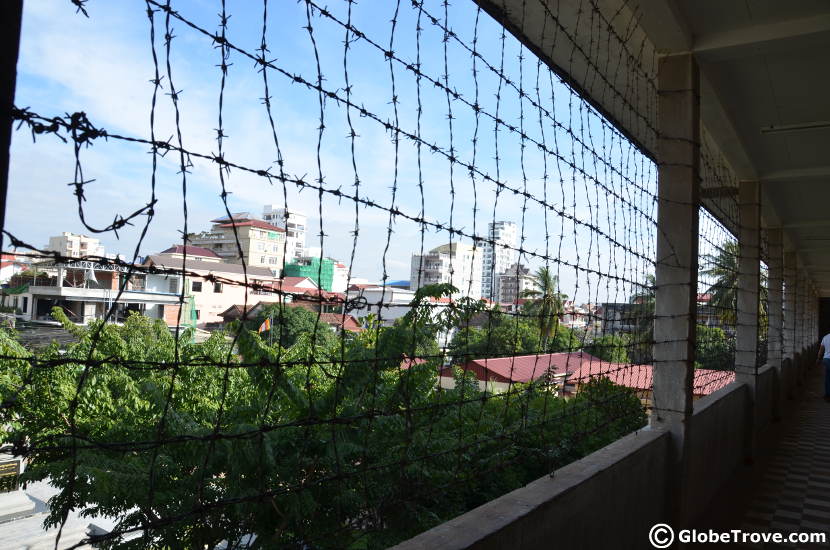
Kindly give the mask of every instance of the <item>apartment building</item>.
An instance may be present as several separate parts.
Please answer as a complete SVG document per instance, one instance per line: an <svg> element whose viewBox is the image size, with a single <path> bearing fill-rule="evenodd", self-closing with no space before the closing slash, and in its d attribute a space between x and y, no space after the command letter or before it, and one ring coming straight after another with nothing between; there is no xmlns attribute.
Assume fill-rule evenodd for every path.
<svg viewBox="0 0 830 550"><path fill-rule="evenodd" d="M482 280L482 270L481 249L465 243L452 243L439 246L422 255L413 254L411 260L411 269L410 286L413 290L429 284L444 283L450 283L459 289L459 296L468 296L475 299L481 298Z"/></svg>
<svg viewBox="0 0 830 550"><path fill-rule="evenodd" d="M145 266L151 266L164 270L181 271L184 263L184 269L187 273L184 280L185 305L179 323L209 329L221 325L223 320L221 314L235 304L254 304L261 301L279 302L279 295L265 289L255 290L249 285L261 285L265 287L272 287L277 284L277 279L269 268L258 266L248 266L246 271L240 263L228 263L208 255L198 255L195 247L188 247L186 259L181 251L167 252L149 256L145 261ZM175 324L178 319L167 317L168 324ZM245 287L246 275L249 287Z"/></svg>
<svg viewBox="0 0 830 550"><path fill-rule="evenodd" d="M191 245L208 249L214 252L223 260L230 263L242 263L243 257L247 266L268 268L273 276L280 276L284 265L286 241L286 230L254 217L247 212L240 212L228 217L223 217L212 220L213 225L211 230L187 236Z"/></svg>
<svg viewBox="0 0 830 550"><path fill-rule="evenodd" d="M529 268L518 263L514 263L506 269L503 273L499 273L496 277L495 289L498 303L514 304L519 302L517 301L525 296L522 294L527 290L538 290L538 285L535 278L530 272Z"/></svg>
<svg viewBox="0 0 830 550"><path fill-rule="evenodd" d="M301 259L305 256L312 255L307 253L305 249L306 241L307 216L303 213L285 208L276 208L272 205L264 205L262 219L267 222L275 226L285 230L286 246L286 263Z"/></svg>
<svg viewBox="0 0 830 550"><path fill-rule="evenodd" d="M99 239L69 232L63 232L61 235L50 237L49 242L44 248L47 250L57 252L63 256L68 257L77 258L89 256L104 256L104 248L101 244Z"/></svg>
<svg viewBox="0 0 830 550"><path fill-rule="evenodd" d="M15 308L23 320L34 321L52 320L51 313L53 307L61 307L72 322L84 324L96 319L103 319L112 307L114 312L108 319L113 322L123 321L130 312L137 312L154 319L176 320L180 305L180 275L172 273L129 273L129 267L121 265L99 264L88 260L38 263L35 270L14 275L0 293L0 304Z"/></svg>
<svg viewBox="0 0 830 550"><path fill-rule="evenodd" d="M481 243L482 256L481 296L495 301L498 297L497 287L497 276L505 271L517 261L517 226L514 222L504 221L497 221L489 223L488 232L488 242Z"/></svg>

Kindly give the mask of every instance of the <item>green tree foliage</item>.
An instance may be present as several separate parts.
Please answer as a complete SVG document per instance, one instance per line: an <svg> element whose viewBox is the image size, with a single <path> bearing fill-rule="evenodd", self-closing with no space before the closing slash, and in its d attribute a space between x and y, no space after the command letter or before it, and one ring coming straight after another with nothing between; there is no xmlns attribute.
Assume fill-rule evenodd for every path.
<svg viewBox="0 0 830 550"><path fill-rule="evenodd" d="M318 320L318 313L302 307L296 307L280 303L276 303L263 308L260 314L253 320L246 323L246 328L257 330L267 318L271 320L271 331L263 331L263 337L284 348L293 346L301 335L315 335L315 342L322 347L328 347L334 344L335 335L327 324Z"/></svg>
<svg viewBox="0 0 830 550"><path fill-rule="evenodd" d="M436 315L429 299L449 294L450 288L438 286L420 290L408 315L389 328L372 321L362 334L329 344L306 332L297 332L282 344L237 323L198 344L186 330L177 340L164 324L132 313L122 326L96 323L76 328L58 308L52 312L79 340L62 352L53 344L34 363L21 359L29 353L0 331L2 422L9 428L5 438L20 451L28 450L27 481L48 479L61 491L51 501L47 525L57 525L69 510L116 517L119 529L133 529L138 539L103 541L103 548L212 548L224 540L232 544L253 533L256 548L384 548L576 460L645 424L645 414L635 394L604 379L588 382L577 396L565 401L536 386L519 387L507 396L480 395L476 381L458 372L454 390L436 388L437 357L403 369L400 359L436 351L435 333L466 322L479 305L470 302Z"/></svg>
<svg viewBox="0 0 830 550"><path fill-rule="evenodd" d="M572 329L559 325L554 328L545 348L539 326L526 315L516 316L505 314L498 311L489 311L481 326L462 326L454 335L448 347L455 363L463 363L471 359L569 351L577 350L582 345Z"/></svg>
<svg viewBox="0 0 830 550"><path fill-rule="evenodd" d="M696 368L700 368L720 370L730 370L734 369L734 363L735 343L734 338L727 335L721 328L698 325L696 328Z"/></svg>
<svg viewBox="0 0 830 550"><path fill-rule="evenodd" d="M701 257L703 269L702 274L714 281L706 292L711 295L709 305L718 309L722 322L728 325L734 326L736 322L737 302L737 293L739 274L739 243L735 240L728 240L720 247L717 254L708 254ZM760 276L759 324L764 334L767 323L767 270L761 269Z"/></svg>
<svg viewBox="0 0 830 550"><path fill-rule="evenodd" d="M630 362L628 350L630 345L631 340L626 334L610 334L595 338L591 343L585 346L585 351L590 354L606 361L617 363L626 363Z"/></svg>
<svg viewBox="0 0 830 550"><path fill-rule="evenodd" d="M709 279L714 281L706 292L711 296L709 305L718 309L720 318L725 324L734 325L737 306L737 292L739 268L738 263L739 247L736 240L727 240L718 250L717 254L706 254L700 259L704 268L701 273Z"/></svg>

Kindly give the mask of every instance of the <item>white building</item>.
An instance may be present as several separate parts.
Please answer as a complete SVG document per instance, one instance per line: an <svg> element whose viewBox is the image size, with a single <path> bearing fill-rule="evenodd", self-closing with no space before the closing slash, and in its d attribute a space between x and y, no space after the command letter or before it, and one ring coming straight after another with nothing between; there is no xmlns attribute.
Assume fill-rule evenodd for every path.
<svg viewBox="0 0 830 550"><path fill-rule="evenodd" d="M75 260L64 262L40 262L35 271L16 275L0 293L0 305L15 308L24 320L51 320L51 309L56 306L62 307L69 319L78 324L85 324L96 319L103 319L114 305L111 321L120 322L133 310L153 319L175 319L180 307L180 293L181 276L177 274L135 272L129 276L127 266L102 264L87 260Z"/></svg>
<svg viewBox="0 0 830 550"><path fill-rule="evenodd" d="M168 324L189 324L201 329L209 329L221 325L223 321L221 314L235 304L255 304L261 301L279 302L280 295L261 288L257 290L245 286L246 276L248 285L258 285L266 288L274 286L278 280L269 269L264 267L248 266L245 270L241 264L227 263L205 255L192 255L193 247L188 247L188 254L184 268L187 273L184 284L185 306L180 315L178 310L164 317ZM175 250L149 256L143 265L174 272L182 270L182 252ZM212 277L222 278L223 282L211 281ZM180 286L176 293L181 293Z"/></svg>
<svg viewBox="0 0 830 550"><path fill-rule="evenodd" d="M29 258L23 257L19 257L14 254L3 254L0 258L0 283L5 283L13 276L30 268L31 262Z"/></svg>
<svg viewBox="0 0 830 550"><path fill-rule="evenodd" d="M395 320L405 315L411 309L409 305L414 298L415 291L372 285L352 284L346 293L346 299L351 300L362 297L365 301L364 307L351 313L358 317L364 317L371 314L381 318L383 326L391 326Z"/></svg>
<svg viewBox="0 0 830 550"><path fill-rule="evenodd" d="M308 255L305 250L306 236L307 216L300 212L283 208L274 209L273 205L265 205L263 209L263 220L286 231L286 246L285 263L289 263L302 257Z"/></svg>
<svg viewBox="0 0 830 550"><path fill-rule="evenodd" d="M414 290L429 284L444 283L450 283L459 290L458 296L468 296L475 299L480 298L482 285L481 281L482 273L481 249L464 243L453 243L439 246L423 255L412 254L411 264L410 288Z"/></svg>
<svg viewBox="0 0 830 550"><path fill-rule="evenodd" d="M358 309L352 312L353 317L363 318L372 313L380 319L383 326L392 326L396 320L404 316L412 309L410 305L415 297L415 291L411 290L396 288L388 286L352 284L346 294L346 299L359 301L363 305ZM444 309L451 306L450 300L446 298L431 299L431 312L434 319L439 317ZM439 346L446 347L451 339L455 329L448 331L443 331L436 335Z"/></svg>
<svg viewBox="0 0 830 550"><path fill-rule="evenodd" d="M62 235L50 237L49 242L44 249L57 252L63 256L77 258L88 256L104 256L104 248L101 244L99 239L63 231Z"/></svg>
<svg viewBox="0 0 830 550"><path fill-rule="evenodd" d="M497 282L496 277L505 271L512 265L516 263L517 257L516 251L517 235L517 226L514 222L502 221L489 223L488 242L482 244L482 255L481 296L493 300L497 299L497 292L496 288Z"/></svg>
<svg viewBox="0 0 830 550"><path fill-rule="evenodd" d="M343 264L335 260L331 287L331 292L345 293L348 285L348 268Z"/></svg>

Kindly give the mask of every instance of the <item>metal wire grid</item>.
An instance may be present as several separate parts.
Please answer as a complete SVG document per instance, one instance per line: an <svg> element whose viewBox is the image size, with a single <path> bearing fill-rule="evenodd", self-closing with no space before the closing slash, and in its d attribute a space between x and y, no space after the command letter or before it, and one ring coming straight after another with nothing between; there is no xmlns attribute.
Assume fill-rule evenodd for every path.
<svg viewBox="0 0 830 550"><path fill-rule="evenodd" d="M236 29L224 0L214 21L174 1L146 0L150 54L153 61L148 136L108 132L80 111L66 115L16 108L17 126L39 140L60 139L72 148L78 217L92 233L116 233L133 223L142 227L131 262L96 258L131 274L161 272L197 277L187 269L159 270L136 264L160 200L156 186L172 182L163 164L176 163L182 202L181 232L189 233L188 197L196 169L214 170L221 206L230 217L229 188L243 176L280 191L286 208L297 190L316 195L320 250L325 250L333 212L352 212L349 278L355 276L355 259L365 248L366 217L385 216L385 236L371 253L379 259L381 281L388 281L398 235L413 236L422 255L431 231L454 244L493 245L486 228L508 212L519 213L519 241L511 248L519 264L531 264L542 293L498 310L462 296L475 293L471 271L468 288L446 289L417 303L402 321L383 319L391 304L383 294L376 305L380 318L357 337L341 332L329 343L319 315L303 347L272 345L244 323L233 326L212 351L192 343L176 329L171 358L136 357L113 350L107 325L97 324L66 354L5 353L10 382L4 390L4 413L18 424L11 438L15 451L29 460L29 478L62 475L62 497L52 503L51 523L62 524L72 509L96 507L102 497L92 489L106 482L124 511L116 530L88 541L118 547L125 535L140 536L140 544L275 545L286 547L381 547L403 539L570 462L643 424L649 397L655 227L655 165L502 26L473 5L421 1L389 3L382 27L369 22L381 18L375 8L347 1L328 7L306 0L293 7L262 1L261 32L251 44L249 28ZM150 155L149 201L101 227L89 222L84 202L96 191L93 164L85 159L86 148L122 146ZM189 96L176 86L178 37L197 43L217 66L218 91L215 126L197 129L215 135L214 151L194 149L182 110ZM263 86L249 95L261 101L273 163L253 165L234 158L227 105L229 84L255 70ZM316 127L309 166L286 155L290 131L280 127L287 107L278 101L289 87L305 99L303 116ZM131 407L112 386L116 380L153 389L141 401L146 412L128 429L102 426L93 413L96 396L104 391L116 410ZM390 158L384 187L371 180L371 157L361 142L372 131L386 136ZM510 361L504 388L479 391L494 379L472 380L473 360L495 357ZM586 1L585 24L594 47L617 36L598 4ZM53 400L55 416L43 422L21 403L41 398L57 378L75 389ZM289 23L299 20L307 39L302 52L280 60ZM5 232L11 244L59 262L70 259L27 244L23 236ZM207 280L273 293L288 301L297 295L211 275ZM331 169L330 144L349 150L346 171ZM711 222L705 253L723 251L727 242ZM532 357L531 383L517 382L517 358ZM435 346L434 337L449 321L457 346ZM342 297L342 314L360 315L367 303ZM471 351L464 338L474 328L487 345ZM191 391L202 392L210 407L187 402ZM279 308L277 343L283 341L285 308ZM495 340L507 332L510 349L495 351ZM554 41L567 30L554 25L545 32ZM382 68L371 81L360 65ZM79 5L94 21L94 6ZM485 320L470 329L473 313Z"/></svg>

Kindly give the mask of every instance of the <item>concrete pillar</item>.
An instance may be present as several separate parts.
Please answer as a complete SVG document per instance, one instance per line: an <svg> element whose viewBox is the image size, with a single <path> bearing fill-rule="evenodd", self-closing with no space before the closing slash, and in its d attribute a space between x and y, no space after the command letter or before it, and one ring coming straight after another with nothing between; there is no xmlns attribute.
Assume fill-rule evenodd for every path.
<svg viewBox="0 0 830 550"><path fill-rule="evenodd" d="M658 63L658 190L654 343L653 411L650 419L652 427L668 429L672 435L673 462L672 495L669 514L675 525L684 524L690 518L685 503L688 463L684 451L690 437L689 422L693 408L692 390L694 370L698 260L698 224L700 143L699 74L696 61L691 54L660 56Z"/></svg>
<svg viewBox="0 0 830 550"><path fill-rule="evenodd" d="M804 276L804 269L802 263L797 260L796 285L796 290L795 294L796 298L795 317L795 335L794 339L795 347L794 351L797 357L801 357L803 350L803 321L805 317L805 306L806 302L805 297L805 292L806 280Z"/></svg>
<svg viewBox="0 0 830 550"><path fill-rule="evenodd" d="M738 194L739 226L738 245L739 249L738 268L737 311L735 360L736 382L748 384L750 391L751 408L747 413L747 418L750 428L744 432L744 446L746 459L750 461L755 451L756 418L762 413L756 403L757 371L758 321L760 278L760 184L756 181L740 181Z"/></svg>
<svg viewBox="0 0 830 550"><path fill-rule="evenodd" d="M781 418L782 408L781 400L787 394L786 375L782 364L783 356L783 266L783 234L781 228L767 228L767 262L768 270L767 279L768 283L767 318L768 325L767 340L767 361L776 371L776 384L773 395L772 406L772 418L777 421Z"/></svg>
<svg viewBox="0 0 830 550"><path fill-rule="evenodd" d="M775 366L781 379L781 370L783 335L783 244L781 228L771 228L767 230L768 242L768 330L767 359L770 364Z"/></svg>
<svg viewBox="0 0 830 550"><path fill-rule="evenodd" d="M785 251L784 256L784 319L783 340L784 344L783 353L785 359L793 360L795 353L795 319L797 278L796 259L795 253L791 251Z"/></svg>
<svg viewBox="0 0 830 550"><path fill-rule="evenodd" d="M760 184L756 181L740 181L739 186L739 195L738 199L740 226L738 244L739 244L737 304L737 316L735 361L737 380L748 382L754 386L757 369L758 321L760 274Z"/></svg>

